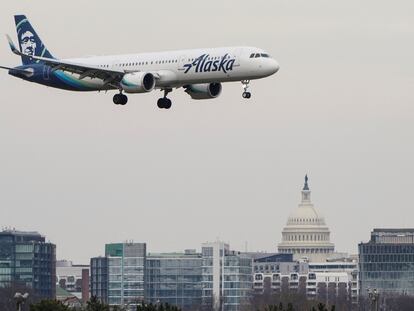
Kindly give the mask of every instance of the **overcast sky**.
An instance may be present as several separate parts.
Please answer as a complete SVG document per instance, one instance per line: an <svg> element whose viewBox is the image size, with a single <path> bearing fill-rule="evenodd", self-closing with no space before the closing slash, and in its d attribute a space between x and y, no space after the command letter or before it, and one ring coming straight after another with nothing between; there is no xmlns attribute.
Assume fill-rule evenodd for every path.
<svg viewBox="0 0 414 311"><path fill-rule="evenodd" d="M1 225L23 230L37 230L57 245L57 257L87 263L90 257L104 254L104 243L129 240L147 242L149 252L178 251L188 248L200 248L201 243L219 238L230 243L233 249L244 250L246 242L250 251L262 250L275 251L290 212L297 208L304 175L309 173L313 204L324 214L337 250L356 253L359 241L367 241L373 227L414 227L414 60L414 1L317 0L255 1L142 1L28 1L2 0L0 6L0 32L16 36L13 14L26 14L51 52L58 57L70 57L207 47L247 45L265 49L280 63L281 69L275 76L252 82L252 100L242 100L240 83L225 84L220 99L193 102L181 89L171 93L172 110L159 110L155 104L161 92L131 96L127 106L114 106L111 93L73 93L28 83L0 72L0 190ZM0 65L17 66L21 59L11 54L5 38L0 45Z"/></svg>

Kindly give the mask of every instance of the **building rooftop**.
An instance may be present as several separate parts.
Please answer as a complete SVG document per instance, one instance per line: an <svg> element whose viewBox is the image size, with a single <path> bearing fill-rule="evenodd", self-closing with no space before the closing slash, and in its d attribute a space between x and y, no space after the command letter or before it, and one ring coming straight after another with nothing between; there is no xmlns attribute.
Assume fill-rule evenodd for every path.
<svg viewBox="0 0 414 311"><path fill-rule="evenodd" d="M41 237L42 235L36 231L21 231L13 229L4 229L4 230L0 232L0 235L8 235L25 236L39 236Z"/></svg>
<svg viewBox="0 0 414 311"><path fill-rule="evenodd" d="M372 231L375 233L403 233L405 232L414 233L414 228L386 228L384 229L380 228L376 228Z"/></svg>
<svg viewBox="0 0 414 311"><path fill-rule="evenodd" d="M35 231L20 231L13 229L4 229L4 230L0 232L0 237L2 242L5 243L32 243L30 242L44 243L45 241L45 237L41 235L41 234Z"/></svg>
<svg viewBox="0 0 414 311"><path fill-rule="evenodd" d="M147 257L151 258L152 257L198 257L202 255L199 253L187 253L175 252L171 252L169 253L149 253L148 252Z"/></svg>

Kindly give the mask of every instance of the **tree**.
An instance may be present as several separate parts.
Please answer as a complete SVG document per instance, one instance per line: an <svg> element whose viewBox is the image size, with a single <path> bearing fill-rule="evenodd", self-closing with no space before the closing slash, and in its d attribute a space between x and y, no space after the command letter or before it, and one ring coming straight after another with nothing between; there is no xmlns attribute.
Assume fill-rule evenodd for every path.
<svg viewBox="0 0 414 311"><path fill-rule="evenodd" d="M300 308L302 307L295 308L293 304L292 303L288 303L286 308L284 308L284 306L282 302L280 302L279 305L269 305L267 306L262 310L267 311L302 311L306 310L313 311L335 311L335 306L333 306L329 309L322 303L317 304L317 309L314 305L310 308ZM260 310L261 309L257 310L260 311Z"/></svg>
<svg viewBox="0 0 414 311"><path fill-rule="evenodd" d="M319 303L317 307L317 309L314 307L312 307L312 311L317 311L315 310L322 311L329 311L327 307L322 303ZM332 306L330 310L331 311L335 311L335 306Z"/></svg>
<svg viewBox="0 0 414 311"><path fill-rule="evenodd" d="M69 311L70 309L66 306L61 303L61 302L54 300L43 300L38 303L32 304L30 306L30 311Z"/></svg>
<svg viewBox="0 0 414 311"><path fill-rule="evenodd" d="M110 309L109 305L102 303L96 296L92 296L89 301L88 301L86 306L85 311L109 311Z"/></svg>
<svg viewBox="0 0 414 311"><path fill-rule="evenodd" d="M136 310L139 311L181 311L181 309L176 306L168 304L169 303L163 304L157 304L155 305L151 303L150 304L146 304L138 305Z"/></svg>
<svg viewBox="0 0 414 311"><path fill-rule="evenodd" d="M29 310L29 305L36 302L40 301L39 297L36 294L32 289L33 288L28 287L23 284L17 282L13 282L5 287L0 287L0 311L16 311L16 303L13 298L16 292L24 293L28 293L29 296L26 302L22 307L22 311Z"/></svg>

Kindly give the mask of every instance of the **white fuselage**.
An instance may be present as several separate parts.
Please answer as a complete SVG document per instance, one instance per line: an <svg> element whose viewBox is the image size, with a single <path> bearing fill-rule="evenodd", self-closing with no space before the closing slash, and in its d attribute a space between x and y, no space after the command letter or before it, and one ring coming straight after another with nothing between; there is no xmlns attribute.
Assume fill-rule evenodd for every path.
<svg viewBox="0 0 414 311"><path fill-rule="evenodd" d="M221 48L199 49L135 54L112 56L96 56L85 58L68 59L68 61L75 63L100 67L104 69L122 71L126 73L141 72L147 72L155 74L157 78L156 88L163 88L168 87L173 88L193 84L204 83L237 81L258 79L266 77L271 75L278 71L279 67L278 63L261 49L250 47L225 47ZM101 79L93 78L82 78L82 83L88 84L89 87L95 87L96 89L105 88L104 83ZM79 75L65 73L78 80Z"/></svg>

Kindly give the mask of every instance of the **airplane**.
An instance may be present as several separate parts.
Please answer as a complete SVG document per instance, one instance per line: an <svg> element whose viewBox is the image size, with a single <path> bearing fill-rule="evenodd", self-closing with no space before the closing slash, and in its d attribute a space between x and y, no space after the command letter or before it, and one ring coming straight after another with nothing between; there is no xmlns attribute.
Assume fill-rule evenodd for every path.
<svg viewBox="0 0 414 311"><path fill-rule="evenodd" d="M19 51L15 46L11 38L7 35L8 42L13 53L21 57L22 65L13 68L0 66L0 69L6 69L11 76L50 87L72 91L98 91L119 90L112 98L115 105L125 105L128 101L128 97L124 94L147 93L156 89L164 92L164 96L158 99L157 106L161 109L170 109L173 102L166 96L175 89L182 88L193 98L197 100L217 98L222 93L222 82L241 82L243 89L242 97L247 99L251 97L249 90L250 80L265 78L274 74L279 70L279 63L263 50L255 47L229 47L185 50L110 56L97 56L82 58L60 59L54 57L41 40L25 15L14 15L19 45Z"/></svg>

